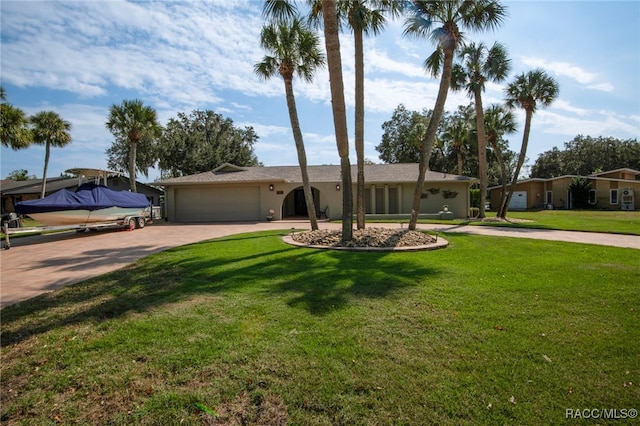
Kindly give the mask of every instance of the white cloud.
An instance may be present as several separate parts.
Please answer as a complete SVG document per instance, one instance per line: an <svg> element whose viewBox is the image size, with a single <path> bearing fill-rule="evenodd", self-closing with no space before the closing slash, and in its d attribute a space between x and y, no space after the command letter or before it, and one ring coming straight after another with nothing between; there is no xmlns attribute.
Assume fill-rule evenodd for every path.
<svg viewBox="0 0 640 426"><path fill-rule="evenodd" d="M387 52L376 49L372 49L366 51L365 58L365 70L368 75L371 72L384 72L397 73L408 77L427 78L427 73L424 68L412 63L404 62L400 62L390 57Z"/></svg>
<svg viewBox="0 0 640 426"><path fill-rule="evenodd" d="M597 136L610 136L623 139L636 137L640 132L640 127L632 125L620 118L614 115L606 115L591 114L587 117L583 118L570 117L549 111L539 111L534 116L532 120L532 125L539 131L549 134L558 134L573 137L579 134Z"/></svg>
<svg viewBox="0 0 640 426"><path fill-rule="evenodd" d="M571 106L569 102L561 99L557 99L552 103L552 108L573 113L579 115L584 116L590 113L588 110Z"/></svg>
<svg viewBox="0 0 640 426"><path fill-rule="evenodd" d="M608 92L613 91L614 87L611 83L605 82L597 82L598 76L597 74L586 71L580 67L566 62L549 62L543 59L535 57L522 57L521 60L527 66L543 68L557 75L571 78L572 79L590 89Z"/></svg>

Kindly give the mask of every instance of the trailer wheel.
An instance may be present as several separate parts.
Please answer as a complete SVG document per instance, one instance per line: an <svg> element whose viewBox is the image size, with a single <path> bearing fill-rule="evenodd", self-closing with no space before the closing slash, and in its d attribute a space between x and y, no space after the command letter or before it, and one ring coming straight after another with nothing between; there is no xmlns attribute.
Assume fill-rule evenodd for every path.
<svg viewBox="0 0 640 426"><path fill-rule="evenodd" d="M137 227L140 228L144 228L146 224L146 221L144 217L138 217L137 220Z"/></svg>
<svg viewBox="0 0 640 426"><path fill-rule="evenodd" d="M133 231L134 230L136 226L136 222L135 218L130 218L128 224L128 229L129 231Z"/></svg>

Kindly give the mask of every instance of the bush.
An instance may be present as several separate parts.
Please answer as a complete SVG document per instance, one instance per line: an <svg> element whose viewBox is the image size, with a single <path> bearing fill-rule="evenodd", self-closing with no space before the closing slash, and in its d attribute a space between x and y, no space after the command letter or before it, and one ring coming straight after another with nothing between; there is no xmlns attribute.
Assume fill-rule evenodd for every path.
<svg viewBox="0 0 640 426"><path fill-rule="evenodd" d="M594 206L589 203L589 194L591 189L591 185L588 179L583 177L574 177L569 187L573 202L573 208L577 208L579 209L586 208L590 208Z"/></svg>
<svg viewBox="0 0 640 426"><path fill-rule="evenodd" d="M481 198L480 193L480 189L470 189L470 199L471 207L475 207L478 208L480 207L480 200Z"/></svg>

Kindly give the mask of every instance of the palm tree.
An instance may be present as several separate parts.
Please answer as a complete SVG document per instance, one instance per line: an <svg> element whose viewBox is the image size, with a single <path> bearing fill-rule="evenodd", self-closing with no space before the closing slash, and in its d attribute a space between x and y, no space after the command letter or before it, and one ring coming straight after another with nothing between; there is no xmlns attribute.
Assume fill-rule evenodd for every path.
<svg viewBox="0 0 640 426"><path fill-rule="evenodd" d="M509 193L505 199L498 213L498 217L505 218L507 213L509 204L523 164L525 160L533 113L537 110L538 103L542 106L549 106L557 97L559 93L559 86L555 79L547 74L543 69L536 69L525 73L523 73L515 77L514 81L507 86L506 91L506 105L510 108L521 107L525 112L525 121L522 144L516 167L509 190Z"/></svg>
<svg viewBox="0 0 640 426"><path fill-rule="evenodd" d="M341 165L341 186L343 194L342 213L342 242L352 241L353 207L353 197L351 171L349 156L349 145L346 115L339 36L339 26L337 9L335 0L323 0L319 6L316 1L312 7L316 11L321 8L323 17L325 42L326 47L335 135L337 147ZM291 19L296 15L297 11L293 1L288 0L265 0L263 8L263 16L279 21Z"/></svg>
<svg viewBox="0 0 640 426"><path fill-rule="evenodd" d="M16 150L28 147L32 141L32 135L30 130L27 126L28 122L28 118L22 110L11 105L5 102L7 98L5 89L0 85L0 100L3 101L0 105L0 141L2 146L11 148Z"/></svg>
<svg viewBox="0 0 640 426"><path fill-rule="evenodd" d="M284 82L287 104L303 182L303 187L308 214L312 230L318 229L315 205L307 169L307 161L302 133L300 127L293 88L293 78L294 74L311 83L316 68L324 64L324 57L320 51L320 46L318 37L296 18L290 23L273 24L263 27L260 43L263 48L269 52L272 56L265 56L262 62L255 65L254 70L257 75L264 79L268 79L279 73Z"/></svg>
<svg viewBox="0 0 640 426"><path fill-rule="evenodd" d="M391 0L339 0L336 4L339 22L344 19L352 30L354 35L355 79L355 147L357 159L357 180L356 207L357 229L365 229L365 186L364 167L365 163L364 152L364 48L363 43L364 35L376 35L381 32L386 22L385 13L389 13L393 17L399 16L402 9L402 2ZM323 7L323 2L318 0L308 0L311 6L311 12L310 21L317 23Z"/></svg>
<svg viewBox="0 0 640 426"><path fill-rule="evenodd" d="M453 90L460 90L465 89L470 98L474 100L476 115L476 121L478 144L479 175L481 200L478 217L481 219L485 217L485 204L488 182L488 178L486 150L486 138L484 112L482 102L482 93L485 89L485 82L489 81L498 82L503 81L507 76L511 67L505 47L501 44L496 42L491 48L487 48L483 43L476 44L472 42L464 46L457 55L465 62L454 65L451 86Z"/></svg>
<svg viewBox="0 0 640 426"><path fill-rule="evenodd" d="M456 154L457 164L457 171L458 175L463 175L463 163L462 152L465 142L469 137L472 129L471 128L468 121L464 118L460 116L454 116L448 126L446 126L441 137L443 141L448 143Z"/></svg>
<svg viewBox="0 0 640 426"><path fill-rule="evenodd" d="M154 141L161 136L162 128L157 120L156 111L152 108L144 105L141 100L136 99L130 101L126 100L120 105L111 105L109 112L106 127L118 140L128 140L130 145L129 156L129 173L130 187L132 192L137 192L136 183L136 157L137 145L141 140L149 138Z"/></svg>
<svg viewBox="0 0 640 426"><path fill-rule="evenodd" d="M498 143L504 134L512 133L516 131L516 125L513 113L500 105L492 104L486 111L484 115L485 119L485 126L487 139L491 145L493 151L500 168L501 175L502 193L498 208L503 204L507 186L508 174L500 146Z"/></svg>
<svg viewBox="0 0 640 426"><path fill-rule="evenodd" d="M337 149L340 157L343 195L342 216L342 242L352 241L353 207L353 199L351 169L349 157L349 145L344 94L344 88L340 47L338 18L335 0L324 0L322 4L325 41L328 65L333 115Z"/></svg>
<svg viewBox="0 0 640 426"><path fill-rule="evenodd" d="M394 17L400 14L401 2L389 0L375 0L367 2L363 0L343 0L338 5L339 9L346 9L347 21L354 35L355 69L355 147L357 159L357 182L356 205L357 229L365 229L365 189L364 166L365 162L364 153L364 53L363 35L378 35L382 30L385 23L385 12L389 12Z"/></svg>
<svg viewBox="0 0 640 426"><path fill-rule="evenodd" d="M408 8L408 16L405 23L404 34L419 37L425 37L436 43L436 49L425 61L425 67L434 77L441 73L440 85L431 120L428 127L421 147L419 167L419 173L414 194L411 217L408 229L415 230L418 217L425 174L428 168L429 159L434 143L438 126L443 115L446 100L452 77L454 55L464 39L462 30L475 31L494 29L502 23L506 13L506 8L498 0L481 0L475 1L459 0L437 1L413 0Z"/></svg>
<svg viewBox="0 0 640 426"><path fill-rule="evenodd" d="M71 142L71 134L70 136L71 124L67 121L62 119L56 112L50 111L42 111L29 119L30 124L32 125L33 143L41 145L45 145L45 157L43 175L43 180L41 192L41 198L44 198L46 190L46 183L48 164L50 156L50 147L63 147Z"/></svg>

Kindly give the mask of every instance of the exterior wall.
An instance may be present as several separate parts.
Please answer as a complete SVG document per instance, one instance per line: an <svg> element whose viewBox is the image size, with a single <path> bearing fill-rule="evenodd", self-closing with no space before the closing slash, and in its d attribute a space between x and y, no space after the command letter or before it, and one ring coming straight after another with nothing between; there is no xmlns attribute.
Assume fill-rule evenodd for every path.
<svg viewBox="0 0 640 426"><path fill-rule="evenodd" d="M550 190L551 186L549 182L533 181L528 182L518 183L513 192L526 192L527 200L526 209L542 209L546 208L545 204L546 198L546 191ZM502 188L497 188L490 191L490 195L491 209L495 211L498 207L502 193ZM553 205L557 199L555 192L553 195Z"/></svg>
<svg viewBox="0 0 640 426"><path fill-rule="evenodd" d="M555 179L552 181L553 187L553 209L568 209L572 207L569 204L569 194L568 196L569 187L572 181L572 178L566 177L567 178Z"/></svg>
<svg viewBox="0 0 640 426"><path fill-rule="evenodd" d="M419 213L436 213L443 211L445 204L455 217L463 219L469 217L470 200L469 183L447 182L425 182L423 196L421 200ZM415 188L415 184L409 183L393 184L382 184L368 185L364 188L368 193L365 201L367 214L377 215L394 214L411 214ZM453 197L446 199L444 195L445 191L450 191L458 193ZM355 208L356 187L354 185L354 214Z"/></svg>
<svg viewBox="0 0 640 426"><path fill-rule="evenodd" d="M573 177L561 177L563 178L551 179L545 182L524 182L516 185L515 191L527 191L527 203L529 209L540 209L545 208L545 201L546 191L552 191L552 201L553 209L568 209L572 208L569 198L569 187L572 183ZM589 179L591 184L591 189L596 191L596 203L594 208L600 210L621 210L621 203L622 189L629 188L634 191L634 204L635 210L640 210L640 181L632 180L612 180L601 178L599 179ZM502 192L501 188L495 188L490 191L490 195L492 206L495 210ZM611 204L610 201L611 189L618 189L618 204Z"/></svg>
<svg viewBox="0 0 640 426"><path fill-rule="evenodd" d="M421 200L420 213L439 213L446 204L456 219L469 217L470 198L468 182L440 182L436 183L426 182L425 187L426 198ZM367 185L369 207L366 211L378 214L411 214L415 184L400 183ZM233 183L233 187L239 189L259 186L259 216L256 220L266 220L273 209L272 220L282 220L285 212L285 201L292 192L301 187L300 183L289 183L276 182L272 183ZM332 220L340 220L342 216L342 189L336 189L338 182L312 184L312 188L317 189L319 203L315 206L318 211L327 209L327 217ZM192 188L210 189L213 193L216 188L229 187L228 183L224 185L188 185L167 187L165 191L165 203L164 215L165 219L171 222L178 222L176 203L176 191ZM456 196L451 198L444 198L444 191L457 192ZM356 192L356 185L353 184L354 210L355 214ZM187 199L180 202L198 203L198 199ZM222 199L220 203L233 203L233 199ZM428 192L429 188L438 189L437 193ZM273 184L273 190L269 189Z"/></svg>

